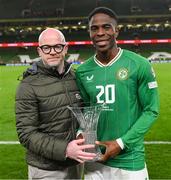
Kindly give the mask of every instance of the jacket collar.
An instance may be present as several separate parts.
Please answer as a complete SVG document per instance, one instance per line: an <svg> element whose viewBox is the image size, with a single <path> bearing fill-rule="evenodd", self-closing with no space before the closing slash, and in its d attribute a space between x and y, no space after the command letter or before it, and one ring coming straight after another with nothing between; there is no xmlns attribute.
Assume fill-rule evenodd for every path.
<svg viewBox="0 0 171 180"><path fill-rule="evenodd" d="M71 65L69 63L65 62L64 63L64 72L61 74L59 74L59 73L55 67L47 67L44 65L42 60L37 62L37 66L38 72L45 74L48 74L52 76L58 76L56 77L60 78L64 77L67 73L68 74L71 68Z"/></svg>
<svg viewBox="0 0 171 180"><path fill-rule="evenodd" d="M51 76L55 76L61 79L62 78L68 74L70 72L71 68L71 64L70 64L66 62L64 62L64 69L65 69L63 73L61 74L59 74L55 67L46 67L43 63L41 59L40 61L33 63L31 67L26 70L23 74L24 75L19 76L18 79L19 80L25 79L27 76L34 75L39 73L46 74ZM22 76L24 77L21 77Z"/></svg>

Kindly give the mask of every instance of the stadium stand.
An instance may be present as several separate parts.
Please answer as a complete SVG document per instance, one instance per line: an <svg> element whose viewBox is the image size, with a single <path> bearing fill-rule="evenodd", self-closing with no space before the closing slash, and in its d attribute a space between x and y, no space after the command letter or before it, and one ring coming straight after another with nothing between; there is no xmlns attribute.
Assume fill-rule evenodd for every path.
<svg viewBox="0 0 171 180"><path fill-rule="evenodd" d="M38 34L47 27L54 27L60 29L64 34L68 42L69 41L86 41L90 39L87 30L87 15L94 7L103 6L110 7L117 12L119 19L120 36L118 40L155 39L166 39L170 38L171 30L171 0L126 0L88 0L84 1L76 0L24 0L17 0L13 1L9 0L0 0L0 43L36 42L37 42ZM15 61L19 61L18 55L21 54L25 55L30 54L35 58L34 52L33 48L24 47L22 48L9 48L5 49L0 48L0 60L10 62ZM163 44L158 44L153 48L153 45L145 44L140 45L135 43L130 45L121 45L119 46L128 48L140 53L146 49L149 55L148 49L163 50ZM77 54L77 51L81 51L79 58L84 59L86 55L85 55L78 45L71 49L75 49L73 53ZM164 45L165 48L170 52L171 47L170 43ZM88 47L82 48L85 50ZM10 54L8 53L10 49Z"/></svg>
<svg viewBox="0 0 171 180"><path fill-rule="evenodd" d="M165 14L169 14L169 9L171 5L171 4L170 0L162 0L164 1L158 0L133 0L129 1L121 0L88 0L84 1L76 0L41 0L17 0L13 1L9 0L0 0L1 5L0 8L0 18L22 18L23 16L23 10L28 10L28 13L30 10L30 14L26 14L32 17L54 17L56 16L58 11L56 10L61 10L61 14L59 15L66 17L74 17L87 16L88 13L95 7L100 6L104 6L109 7L116 11L119 15L140 15Z"/></svg>
<svg viewBox="0 0 171 180"><path fill-rule="evenodd" d="M69 54L69 56L66 61L70 63L74 63L74 62L78 61L78 59L80 55L81 54Z"/></svg>
<svg viewBox="0 0 171 180"><path fill-rule="evenodd" d="M152 51L152 55L147 58L151 61L149 62L159 62L161 63L164 62L162 63L171 62L171 53L165 52L155 52L153 53Z"/></svg>

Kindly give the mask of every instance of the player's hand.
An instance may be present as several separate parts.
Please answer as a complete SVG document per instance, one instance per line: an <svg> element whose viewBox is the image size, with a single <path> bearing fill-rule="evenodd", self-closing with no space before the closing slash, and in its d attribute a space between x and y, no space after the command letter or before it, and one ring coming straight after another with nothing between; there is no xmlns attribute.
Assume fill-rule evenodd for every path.
<svg viewBox="0 0 171 180"><path fill-rule="evenodd" d="M95 153L91 153L85 152L85 149L90 149L95 148L95 145L89 144L85 145L83 144L85 140L86 139L76 139L78 140L74 140L69 143L66 149L66 157L68 157L77 161L81 163L83 163L87 160L93 160L96 156L96 154Z"/></svg>
<svg viewBox="0 0 171 180"><path fill-rule="evenodd" d="M106 141L102 142L100 141L96 141L96 145L105 146L106 148L105 154L102 155L100 160L98 161L105 161L111 157L114 157L120 153L121 149L121 148L118 143L114 140L115 141Z"/></svg>

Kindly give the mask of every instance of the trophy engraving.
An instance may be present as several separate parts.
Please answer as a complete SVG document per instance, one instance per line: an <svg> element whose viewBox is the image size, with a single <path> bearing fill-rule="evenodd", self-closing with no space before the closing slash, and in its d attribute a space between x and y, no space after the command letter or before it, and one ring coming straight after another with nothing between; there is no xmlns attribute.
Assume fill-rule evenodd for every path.
<svg viewBox="0 0 171 180"><path fill-rule="evenodd" d="M95 106L90 106L78 107L68 106L68 107L72 112L77 119L79 123L80 127L81 130L83 131L82 134L85 140L85 144L95 144L95 142L97 139L97 126L99 117L101 112L103 108L103 105L93 105ZM101 154L102 156L99 146L96 145L95 148L86 150L86 152L96 153L96 157L91 161L95 161L100 160Z"/></svg>

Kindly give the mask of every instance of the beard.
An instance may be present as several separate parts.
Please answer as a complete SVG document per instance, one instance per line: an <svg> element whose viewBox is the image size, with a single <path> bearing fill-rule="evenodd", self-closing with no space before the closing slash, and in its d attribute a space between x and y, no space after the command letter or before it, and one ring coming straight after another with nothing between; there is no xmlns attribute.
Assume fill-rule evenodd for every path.
<svg viewBox="0 0 171 180"><path fill-rule="evenodd" d="M46 69L48 69L54 71L58 71L59 75L60 74L64 71L64 61L63 61L59 63L60 62L52 63L53 64L49 63L49 64L43 61L43 63Z"/></svg>
<svg viewBox="0 0 171 180"><path fill-rule="evenodd" d="M55 62L47 63L46 61L42 60L44 65L47 69L54 68L59 68L57 67L61 64L59 62Z"/></svg>
<svg viewBox="0 0 171 180"><path fill-rule="evenodd" d="M43 63L45 67L45 68L50 69L57 69L58 67L58 65L56 64L51 64Z"/></svg>

